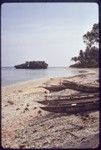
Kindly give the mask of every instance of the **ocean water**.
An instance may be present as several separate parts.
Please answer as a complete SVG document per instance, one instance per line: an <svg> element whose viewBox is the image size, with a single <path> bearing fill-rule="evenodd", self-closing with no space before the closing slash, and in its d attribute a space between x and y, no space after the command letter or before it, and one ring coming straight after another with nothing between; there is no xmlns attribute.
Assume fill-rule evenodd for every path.
<svg viewBox="0 0 101 150"><path fill-rule="evenodd" d="M13 67L2 67L1 72L1 85L4 86L13 84L21 82L30 80L34 80L42 78L53 77L66 77L73 76L79 74L79 70L75 68L57 67L50 67L47 69L37 69L33 70L29 69L17 69Z"/></svg>

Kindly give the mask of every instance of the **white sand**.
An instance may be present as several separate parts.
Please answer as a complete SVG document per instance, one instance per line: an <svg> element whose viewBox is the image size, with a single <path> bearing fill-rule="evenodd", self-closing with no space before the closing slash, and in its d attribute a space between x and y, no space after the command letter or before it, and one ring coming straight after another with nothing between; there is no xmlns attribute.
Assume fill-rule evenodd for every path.
<svg viewBox="0 0 101 150"><path fill-rule="evenodd" d="M73 130L73 134L77 136L78 138L76 139L81 139L89 135L94 135L99 133L99 117L98 112L89 114L90 115L88 121L84 124L83 120L82 122L82 117L73 115L71 116L65 115L67 116L57 117L55 119L55 115L41 110L39 107L40 105L36 102L34 101L39 100L43 100L46 93L49 94L51 93L47 90L43 88L43 84L49 85L53 84L56 85L60 83L61 81L66 80L72 81L84 84L93 84L98 85L97 78L98 80L99 74L98 69L80 69L80 71L87 71L82 74L87 74L87 76L82 78L77 76L72 78L65 78L67 77L59 78L52 78L42 79L34 81L33 80L12 85L8 86L2 88L2 147L18 148L22 146L23 147L27 147L31 148L33 147L37 148L42 147L70 147L70 143L71 143L73 139L75 144L76 141L75 138L70 134L65 132L65 130L69 130L69 128L68 124L80 125L84 128L82 130L78 131ZM54 94L71 95L69 94L77 93L77 91L76 91L68 89L58 92L54 92ZM29 127L29 124L34 121L33 125L31 126L34 128ZM36 130L35 135L31 132L35 130ZM23 140L24 137L25 143L24 145L22 144ZM50 119L52 115L53 115L53 119L50 120ZM47 122L44 122L44 119L47 119ZM43 126L41 126L41 122L43 122ZM26 133L22 133L22 131L26 131ZM58 134L57 135L56 130L58 130ZM48 118L47 115L51 115ZM73 125L71 125L71 128L73 128ZM52 127L49 129L50 126L54 126ZM29 137L26 139L27 135ZM71 145L73 146L73 142ZM18 136L18 138L15 137ZM36 123L39 122L38 124ZM21 136L20 134L21 131Z"/></svg>

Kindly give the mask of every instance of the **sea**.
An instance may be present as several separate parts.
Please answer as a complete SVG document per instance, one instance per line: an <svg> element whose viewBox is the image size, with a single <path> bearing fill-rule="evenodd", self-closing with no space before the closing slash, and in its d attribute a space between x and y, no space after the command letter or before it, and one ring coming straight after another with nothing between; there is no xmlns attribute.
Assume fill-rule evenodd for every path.
<svg viewBox="0 0 101 150"><path fill-rule="evenodd" d="M67 77L74 76L79 74L79 69L66 67L48 67L48 69L17 69L13 67L2 67L1 70L1 84L3 87L9 85L16 84L14 83L19 83L25 81L31 80L35 80L43 78L61 77Z"/></svg>

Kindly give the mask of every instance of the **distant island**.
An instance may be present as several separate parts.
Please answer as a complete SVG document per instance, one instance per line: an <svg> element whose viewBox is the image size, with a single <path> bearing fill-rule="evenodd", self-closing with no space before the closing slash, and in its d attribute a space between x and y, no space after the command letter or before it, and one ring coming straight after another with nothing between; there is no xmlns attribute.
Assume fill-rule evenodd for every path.
<svg viewBox="0 0 101 150"><path fill-rule="evenodd" d="M13 66L17 69L47 69L48 65L45 61L26 61L25 63L18 65Z"/></svg>

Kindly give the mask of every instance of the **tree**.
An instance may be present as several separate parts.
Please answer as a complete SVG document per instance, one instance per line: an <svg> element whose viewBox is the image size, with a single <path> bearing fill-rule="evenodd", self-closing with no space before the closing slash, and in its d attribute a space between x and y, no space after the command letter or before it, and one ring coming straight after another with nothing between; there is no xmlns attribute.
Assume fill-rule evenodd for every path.
<svg viewBox="0 0 101 150"><path fill-rule="evenodd" d="M80 49L79 56L77 57L72 57L74 58L70 59L74 61L78 63L71 66L74 67L72 66L77 67L98 67L99 63L99 50L98 46L99 42L99 24L94 24L91 31L89 31L83 36L83 40L86 45L86 47L85 51L81 50Z"/></svg>
<svg viewBox="0 0 101 150"><path fill-rule="evenodd" d="M78 59L83 65L84 61L84 55L83 50L80 50Z"/></svg>
<svg viewBox="0 0 101 150"><path fill-rule="evenodd" d="M92 30L87 32L83 37L83 40L86 45L90 48L95 44L98 44L99 42L99 24L94 24Z"/></svg>

